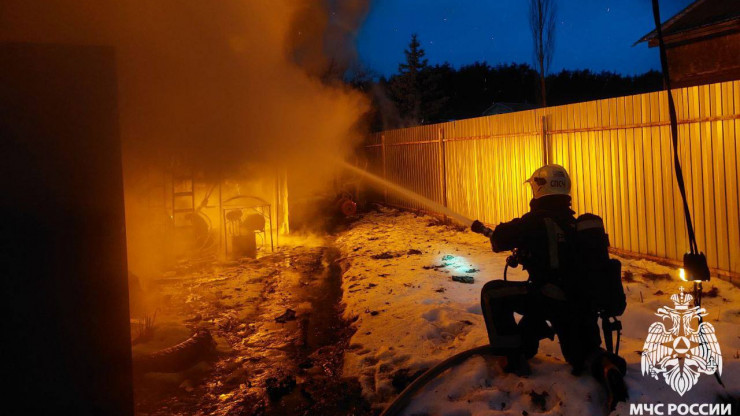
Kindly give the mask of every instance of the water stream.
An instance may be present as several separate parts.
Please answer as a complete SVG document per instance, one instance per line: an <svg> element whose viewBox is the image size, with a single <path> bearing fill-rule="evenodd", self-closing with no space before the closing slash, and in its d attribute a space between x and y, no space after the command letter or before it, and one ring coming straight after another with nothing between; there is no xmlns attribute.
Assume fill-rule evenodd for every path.
<svg viewBox="0 0 740 416"><path fill-rule="evenodd" d="M462 225L470 227L474 221L434 201L413 192L409 190L346 162L337 160L337 163L348 170L358 174L368 180L381 189L385 189L399 197L409 201L418 203L431 211L443 214Z"/></svg>

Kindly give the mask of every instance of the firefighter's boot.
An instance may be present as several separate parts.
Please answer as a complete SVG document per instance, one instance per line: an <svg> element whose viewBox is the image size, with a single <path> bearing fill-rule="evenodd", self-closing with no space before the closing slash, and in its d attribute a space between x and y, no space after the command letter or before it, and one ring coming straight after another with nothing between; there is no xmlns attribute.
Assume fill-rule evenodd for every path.
<svg viewBox="0 0 740 416"><path fill-rule="evenodd" d="M604 385L607 395L607 406L609 411L613 411L616 407L618 403L626 401L628 397L628 393L626 385L624 381L624 376L626 372L626 361L621 357L614 354L605 353L598 362L600 364L594 368L594 376Z"/></svg>
<svg viewBox="0 0 740 416"><path fill-rule="evenodd" d="M507 355L506 367L505 365L504 370L507 373L513 373L519 376L527 376L531 374L531 369L528 363L528 361L524 354L520 352L516 352Z"/></svg>

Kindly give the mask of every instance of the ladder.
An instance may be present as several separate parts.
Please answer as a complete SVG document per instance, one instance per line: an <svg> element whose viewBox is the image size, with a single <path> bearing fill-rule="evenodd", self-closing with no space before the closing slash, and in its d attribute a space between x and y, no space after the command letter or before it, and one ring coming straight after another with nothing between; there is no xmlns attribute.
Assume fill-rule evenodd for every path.
<svg viewBox="0 0 740 416"><path fill-rule="evenodd" d="M175 168L172 174L172 209L171 213L174 236L176 242L184 243L189 240L188 237L192 234L194 226L192 220L196 207L195 203L194 182L193 172L190 169L181 171ZM180 246L176 243L176 253L184 254L190 248L185 246Z"/></svg>

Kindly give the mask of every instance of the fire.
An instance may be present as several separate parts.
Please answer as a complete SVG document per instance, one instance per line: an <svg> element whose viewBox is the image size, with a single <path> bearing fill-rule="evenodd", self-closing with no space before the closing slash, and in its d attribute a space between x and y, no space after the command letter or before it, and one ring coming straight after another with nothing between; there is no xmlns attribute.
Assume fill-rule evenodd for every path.
<svg viewBox="0 0 740 416"><path fill-rule="evenodd" d="M330 166L316 162L319 155L346 156L360 136L359 120L369 106L365 96L343 85L340 72L351 63L354 32L361 21L369 3L364 0L330 3L316 0L241 1L164 0L153 2L85 2L62 0L39 8L21 0L4 1L0 22L0 40L109 45L115 46L119 89L118 109L123 146L128 248L130 269L145 276L163 268L169 230L182 224L185 214L194 214L201 229L207 228L214 245L223 244L223 223L218 201L235 196L254 196L268 201L274 218L287 217L287 181L298 199L325 186L333 174ZM173 181L184 174L189 177L187 189L174 191ZM228 181L238 184L242 192L226 190ZM275 230L287 224L285 218L272 226Z"/></svg>

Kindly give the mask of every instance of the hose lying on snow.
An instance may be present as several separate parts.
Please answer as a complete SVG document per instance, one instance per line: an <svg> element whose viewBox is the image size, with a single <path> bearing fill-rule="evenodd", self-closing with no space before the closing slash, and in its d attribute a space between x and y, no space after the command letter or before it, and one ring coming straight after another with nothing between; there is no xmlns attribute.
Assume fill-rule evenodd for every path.
<svg viewBox="0 0 740 416"><path fill-rule="evenodd" d="M213 351L215 347L215 343L209 331L205 329L201 329L196 332L191 337L184 341L171 347L149 354L134 358L133 364L135 372L141 374L149 372L178 372L186 369L198 362Z"/></svg>
<svg viewBox="0 0 740 416"><path fill-rule="evenodd" d="M492 347L488 344L464 351L446 359L422 374L418 377L402 391L398 397L381 413L381 416L394 416L399 415L408 404L414 394L430 381L449 368L459 364L471 357L475 355L482 355L493 354Z"/></svg>

